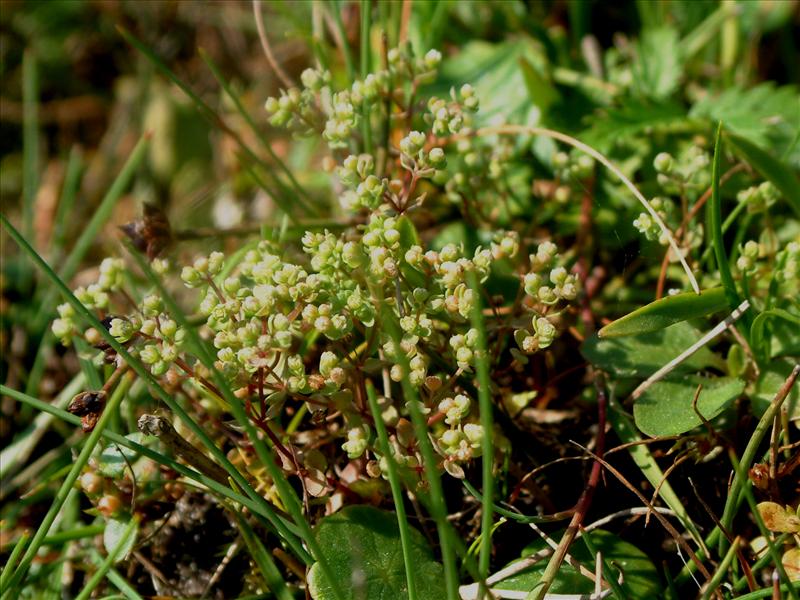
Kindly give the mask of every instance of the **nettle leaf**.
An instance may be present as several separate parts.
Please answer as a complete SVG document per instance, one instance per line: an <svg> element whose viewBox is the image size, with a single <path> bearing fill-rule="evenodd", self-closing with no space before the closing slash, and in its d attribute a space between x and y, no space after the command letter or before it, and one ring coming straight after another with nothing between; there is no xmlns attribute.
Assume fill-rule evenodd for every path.
<svg viewBox="0 0 800 600"><path fill-rule="evenodd" d="M408 597L406 577L397 518L395 514L364 505L347 507L335 514L322 519L316 528L315 535L347 599L398 600ZM434 560L431 550L421 533L411 527L411 551L417 584L417 597L421 600L438 600L445 597L445 591L442 565ZM309 592L314 600L327 600L335 598L332 588L319 565L315 563L310 569L308 577Z"/></svg>
<svg viewBox="0 0 800 600"><path fill-rule="evenodd" d="M107 520L103 536L104 546L108 554L111 554L118 545L123 542L123 539L131 523L131 516L125 518L111 518ZM130 533L117 554L115 562L118 562L126 558L134 546L138 532L138 524L134 531Z"/></svg>
<svg viewBox="0 0 800 600"><path fill-rule="evenodd" d="M658 28L645 30L636 45L637 55L636 60L632 67L632 72L635 84L642 95L655 99L665 99L677 90L683 71L683 61L677 29L669 27Z"/></svg>
<svg viewBox="0 0 800 600"><path fill-rule="evenodd" d="M701 337L701 333L684 321L654 332L611 339L599 338L596 334L584 342L581 351L584 357L595 366L619 377L646 378L684 351ZM704 346L684 361L676 368L676 372L695 371L710 367L725 368L724 360Z"/></svg>
<svg viewBox="0 0 800 600"><path fill-rule="evenodd" d="M626 598L655 598L661 590L660 578L656 568L644 552L613 534L604 530L595 530L590 533L592 546L601 553L607 564L611 565L612 574L606 575L618 578L620 568L624 573L624 579L621 587L626 592ZM553 594L591 594L595 585L570 565L565 563L561 566L549 592ZM493 588L526 592L531 590L540 582L546 568L547 560L543 560L513 576L497 583ZM570 548L570 554L585 567L594 573L595 567L595 558L579 538ZM526 557L545 548L545 541L538 540L523 549L522 556Z"/></svg>
<svg viewBox="0 0 800 600"><path fill-rule="evenodd" d="M133 464L139 455L136 451L129 448L122 447L115 444L111 444L102 451L99 457L98 465L98 469L101 474L107 477L114 478L120 478L128 467L128 463ZM143 445L148 444L148 438L139 432L134 432L125 437L131 441Z"/></svg>
<svg viewBox="0 0 800 600"><path fill-rule="evenodd" d="M723 287L718 287L703 291L699 295L692 292L678 294L660 299L638 309L600 329L598 336L602 338L611 338L641 334L660 330L679 322L707 315L727 308L728 304Z"/></svg>
<svg viewBox="0 0 800 600"><path fill-rule="evenodd" d="M635 423L642 432L653 437L676 435L684 433L698 426L703 422L691 406L699 385L703 386L697 402L697 409L707 421L717 416L736 398L744 392L745 382L737 378L728 377L710 378L698 376L691 376L678 380L668 380L657 382L645 391L635 402L633 412Z"/></svg>

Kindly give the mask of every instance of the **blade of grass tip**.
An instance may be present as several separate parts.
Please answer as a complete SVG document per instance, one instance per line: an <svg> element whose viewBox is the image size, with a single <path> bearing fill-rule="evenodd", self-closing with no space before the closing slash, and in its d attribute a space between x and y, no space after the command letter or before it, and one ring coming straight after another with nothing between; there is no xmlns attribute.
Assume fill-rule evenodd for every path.
<svg viewBox="0 0 800 600"><path fill-rule="evenodd" d="M302 534L303 539L310 549L313 557L320 565L321 569L332 584L334 595L338 600L344 600L344 595L329 563L303 513L303 509L295 491L289 483L283 471L278 465L270 449L247 414L240 399L235 396L227 381L218 369L210 352L199 336L194 328L188 326L185 317L167 290L139 254L129 247L133 256L150 281L159 291L167 307L180 326L186 329L188 340L200 361L210 372L234 416L243 427L254 447L258 458L267 469L276 487L280 498ZM251 492L261 499L248 484L245 489L249 496Z"/></svg>
<svg viewBox="0 0 800 600"><path fill-rule="evenodd" d="M429 484L431 512L436 525L440 544L444 569L447 598L451 600L458 600L458 575L456 563L455 548L451 526L447 519L448 513L440 476L437 467L437 456L428 435L427 423L419 405L418 395L408 376L410 369L408 358L403 352L397 352L397 359L403 374L401 383L407 406L411 415L416 437L424 462L424 470ZM382 323L389 333L394 346L400 348L401 339L399 323L395 315L382 302L378 304L382 315ZM373 297L377 297L373 292Z"/></svg>
<svg viewBox="0 0 800 600"><path fill-rule="evenodd" d="M239 529L243 539L249 550L254 562L260 571L267 586L274 596L280 600L293 600L293 596L288 589L282 576L270 553L266 549L261 541L245 518L240 513L233 511L239 525Z"/></svg>
<svg viewBox="0 0 800 600"><path fill-rule="evenodd" d="M222 88L234 103L239 113L244 119L252 131L257 137L273 161L289 180L292 187L297 194L305 201L310 203L311 199L308 193L299 183L292 172L283 160L275 153L267 139L244 106L238 96L233 90L230 85L225 79L217 66L205 50L201 47L198 52ZM309 210L307 206L304 209Z"/></svg>
<svg viewBox="0 0 800 600"><path fill-rule="evenodd" d="M64 249L67 224L71 222L69 216L75 204L80 186L83 170L83 155L79 146L73 146L68 157L66 171L55 217L53 223L53 232L49 254L51 258L61 255Z"/></svg>
<svg viewBox="0 0 800 600"><path fill-rule="evenodd" d="M417 595L416 573L411 552L410 542L411 534L405 510L402 485L384 421L378 404L376 392L372 383L367 381L367 395L370 409L373 417L380 449L386 459L387 470L395 508L400 535L408 590L408 600L417 600Z"/></svg>
<svg viewBox="0 0 800 600"><path fill-rule="evenodd" d="M199 111L213 126L217 127L232 138L248 158L263 167L266 171L270 172L269 166L253 152L236 131L229 127L225 121L182 80L159 59L152 50L145 45L124 27L118 25L117 30L127 42L143 54L159 71L187 95ZM317 212L311 207L305 207L314 216L318 216ZM291 204L292 198L282 198L282 202ZM270 195L278 201L274 193Z"/></svg>
<svg viewBox="0 0 800 600"><path fill-rule="evenodd" d="M741 539L737 536L726 554L717 566L712 578L708 583L702 596L702 600L708 600L718 591L727 572L736 555Z"/></svg>
<svg viewBox="0 0 800 600"><path fill-rule="evenodd" d="M151 135L146 132L139 140L127 160L100 203L58 272L60 279L68 281L74 276L81 263L100 230L110 217L117 202L129 185L146 154ZM51 288L43 300L35 321L36 327L41 330L52 313L59 293Z"/></svg>
<svg viewBox="0 0 800 600"><path fill-rule="evenodd" d="M156 391L156 395L178 416L201 442L215 459L219 461L236 482L259 507L258 512L268 519L302 560L310 563L311 559L287 525L266 500L256 492L245 478L210 437L183 409L173 396L162 387L159 382L141 362L130 354L125 347L114 338L93 313L80 302L52 269L13 226L4 215L0 213L0 221L19 246L52 281L67 301L83 319L96 329L108 344L114 349L139 377ZM183 327L187 325L185 316L180 312L173 315L179 318ZM154 276L148 266L144 264L144 269L153 280ZM170 297L171 307L178 309ZM193 328L187 327L189 333L194 333ZM143 264L137 253L133 255Z"/></svg>
<svg viewBox="0 0 800 600"><path fill-rule="evenodd" d="M796 364L765 412L761 417L742 454L740 464L741 472L747 474L756 456L759 446L772 426L774 418L783 402L788 395L800 374L800 364ZM720 523L724 531L729 531L733 522L742 488L748 480L746 476L742 479L737 472L730 486ZM727 542L726 536L721 536L719 543L719 554L722 555L725 550Z"/></svg>
<svg viewBox="0 0 800 600"><path fill-rule="evenodd" d="M26 49L23 55L22 69L23 121L23 230L30 239L33 235L34 205L39 184L40 170L39 160L40 150L40 137L38 111L39 93L37 60L33 53L30 49Z"/></svg>
<svg viewBox="0 0 800 600"><path fill-rule="evenodd" d="M21 535L10 554L0 576L0 590L5 589L18 562L21 554L26 548L31 537L29 532L25 531Z"/></svg>
<svg viewBox="0 0 800 600"><path fill-rule="evenodd" d="M117 571L113 567L109 567L107 571L106 576L111 583L129 600L144 600L125 578ZM93 548L90 552L91 559L94 564L99 567L103 564L103 559L99 552Z"/></svg>
<svg viewBox="0 0 800 600"><path fill-rule="evenodd" d="M260 506L251 499L217 482L213 479L187 466L168 456L135 442L119 434L106 430L102 435L104 439L131 450L159 464L163 465L200 484L223 497L227 498L244 506L250 510L256 515L264 517L263 511ZM54 416L67 423L77 426L81 424L80 418L50 404L0 384L0 393L8 396L40 411Z"/></svg>
<svg viewBox="0 0 800 600"><path fill-rule="evenodd" d="M720 121L717 129L712 167L712 194L711 201L707 205L707 216L713 249L722 284L731 310L735 310L741 300L731 273L728 259L724 244L722 229L720 185L721 142L722 124ZM746 325L742 332L746 339L749 337L750 322L749 313L744 318Z"/></svg>
<svg viewBox="0 0 800 600"><path fill-rule="evenodd" d="M341 5L339 0L335 0L328 5L335 22L338 35L336 37L345 61L346 68L349 85L354 82L356 72L352 55L348 43L346 32L341 13Z"/></svg>
<svg viewBox="0 0 800 600"><path fill-rule="evenodd" d="M365 79L370 70L371 62L370 17L371 19L371 0L361 0L360 5L360 46L361 78ZM371 125L370 118L370 110L369 103L365 100L362 104L362 133L364 145L364 152L368 154L372 153Z"/></svg>
<svg viewBox="0 0 800 600"><path fill-rule="evenodd" d="M482 464L482 491L481 542L479 560L479 572L482 580L486 579L489 575L492 544L491 535L493 524L493 499L494 485L493 462L494 457L493 438L493 422L489 367L489 358L487 348L485 327L482 313L481 290L477 275L470 271L467 278L472 294L473 301L470 315L471 327L478 332L476 347L476 365L480 421L483 432L481 460Z"/></svg>
<svg viewBox="0 0 800 600"><path fill-rule="evenodd" d="M110 397L95 427L86 440L78 457L73 464L57 493L48 511L40 525L14 573L6 587L2 590L5 598L12 594L15 588L22 583L32 562L69 494L98 443L105 428L111 416L126 394L132 382L131 377L123 377L119 382Z"/></svg>
<svg viewBox="0 0 800 600"><path fill-rule="evenodd" d="M742 490L749 505L754 519L759 529L767 544L769 553L772 557L775 568L784 582L790 583L791 581L786 571L781 559L781 552L771 538L771 533L767 528L759 511L751 486L748 476L748 470L742 469L743 465L737 461L735 451L731 448L729 451L729 458L736 474L739 479L747 482L742 486ZM789 594L794 600L798 600L799 597L797 588L789 587Z"/></svg>
<svg viewBox="0 0 800 600"><path fill-rule="evenodd" d="M90 579L85 583L83 588L75 600L88 600L94 590L103 580L109 570L116 561L118 557L128 543L129 539L137 529L139 520L138 516L133 516L125 529L120 539L105 559L104 559Z"/></svg>

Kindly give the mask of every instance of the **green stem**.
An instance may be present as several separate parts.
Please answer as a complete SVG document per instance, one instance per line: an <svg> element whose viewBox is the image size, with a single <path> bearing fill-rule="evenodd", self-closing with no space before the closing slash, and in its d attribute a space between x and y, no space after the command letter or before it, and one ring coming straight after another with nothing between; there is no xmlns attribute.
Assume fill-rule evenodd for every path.
<svg viewBox="0 0 800 600"><path fill-rule="evenodd" d="M37 62L31 50L25 50L23 57L22 65L23 103L23 229L28 237L33 237L34 205L39 183L40 170L39 159L40 147L38 110L39 94Z"/></svg>
<svg viewBox="0 0 800 600"><path fill-rule="evenodd" d="M87 600L106 575L109 570L116 561L122 551L128 543L129 539L137 529L139 520L137 516L132 516L130 521L116 545L102 562L89 580L85 583L83 588L75 600Z"/></svg>
<svg viewBox="0 0 800 600"><path fill-rule="evenodd" d="M394 503L400 535L408 590L408 600L417 600L417 588L415 570L411 549L411 535L404 506L403 490L398 471L398 466L395 460L384 421L378 404L375 390L372 383L367 381L367 395L370 409L372 413L380 449L386 460L388 475Z"/></svg>
<svg viewBox="0 0 800 600"><path fill-rule="evenodd" d="M370 69L371 58L370 47L370 34L371 0L361 0L360 5L360 41L361 79L365 79ZM362 131L364 146L364 152L368 154L372 154L372 145L370 113L370 108L368 103L365 99L362 104Z"/></svg>

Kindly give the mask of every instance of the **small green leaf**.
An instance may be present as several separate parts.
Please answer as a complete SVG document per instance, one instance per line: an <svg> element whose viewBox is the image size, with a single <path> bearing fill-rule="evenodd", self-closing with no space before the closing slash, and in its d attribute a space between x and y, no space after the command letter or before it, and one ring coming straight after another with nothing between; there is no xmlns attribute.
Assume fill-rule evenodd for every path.
<svg viewBox="0 0 800 600"><path fill-rule="evenodd" d="M131 524L130 516L124 518L112 518L107 521L103 536L104 546L108 554L111 554L123 540L127 532L127 537L123 546L119 548L115 561L118 562L125 559L133 547L137 537L138 529L138 524L132 533L128 533L128 529Z"/></svg>
<svg viewBox="0 0 800 600"><path fill-rule="evenodd" d="M613 534L604 530L595 530L590 533L592 544L612 568L614 578L618 577L617 568L625 572L622 586L627 598L656 598L661 590L659 583L660 579L656 568L643 551ZM594 584L582 575L573 566L564 563L548 592L554 594L591 594L594 589ZM498 589L528 592L539 583L546 567L546 560L497 583L494 587ZM570 548L570 554L590 571L594 571L595 559L581 540L577 540ZM538 540L525 548L522 553L523 558L545 548L545 541ZM557 540L559 534L553 534Z"/></svg>
<svg viewBox="0 0 800 600"><path fill-rule="evenodd" d="M697 403L697 408L706 420L712 419L721 413L727 405L743 392L745 384L742 380L729 377L709 378L697 376L693 376L678 380L668 380L655 383L635 401L633 414L637 427L644 433L654 437L676 435L689 431L702 423L701 419L693 409L692 405L698 386L703 385Z"/></svg>
<svg viewBox="0 0 800 600"><path fill-rule="evenodd" d="M794 326L800 326L800 317L782 309L772 309L761 312L753 321L750 334L751 340L751 344L755 350L760 350L765 341L765 328L767 320L771 318L777 318L794 324Z"/></svg>
<svg viewBox="0 0 800 600"><path fill-rule="evenodd" d="M668 97L677 90L683 71L682 59L677 30L669 26L645 30L636 46L636 60L632 68L635 86L643 96L654 99L662 100Z"/></svg>
<svg viewBox="0 0 800 600"><path fill-rule="evenodd" d="M620 338L604 339L593 336L587 339L582 346L582 354L590 362L597 367L621 377L646 378L688 348L701 337L701 333L685 322L680 322L658 331ZM678 366L677 371L695 371L712 366L723 369L725 364L722 359L704 346Z"/></svg>
<svg viewBox="0 0 800 600"><path fill-rule="evenodd" d="M609 338L633 335L656 331L663 329L678 322L707 315L725 309L728 305L723 287L716 287L697 294L690 292L669 296L653 302L636 310L604 327L597 333L600 338Z"/></svg>
<svg viewBox="0 0 800 600"><path fill-rule="evenodd" d="M790 374L796 360L772 360L769 365L762 369L755 387L755 391L752 395L753 411L757 416L762 415ZM800 420L800 385L793 385L782 406L788 411L789 418L793 420Z"/></svg>
<svg viewBox="0 0 800 600"><path fill-rule="evenodd" d="M101 453L99 459L99 472L104 476L116 479L122 476L128 467L128 463L133 463L139 455L135 451L128 448L122 448L115 444L110 444ZM148 438L139 432L135 432L126 436L130 441L143 445L147 443Z"/></svg>
<svg viewBox="0 0 800 600"><path fill-rule="evenodd" d="M408 598L407 587L400 536L396 516L392 513L364 505L347 507L335 514L322 519L316 529L315 534L336 578L344 591L346 600L391 598L399 600ZM439 600L445 597L443 567L433 559L432 553L423 536L411 527L411 554L415 568L418 600ZM314 600L328 600L334 598L329 582L316 562L310 569L308 577L309 592Z"/></svg>
<svg viewBox="0 0 800 600"><path fill-rule="evenodd" d="M539 69L523 56L518 59L528 93L528 95L532 103L539 107L543 115L546 115L550 107L556 102L560 100L560 94L550 80L548 76L542 74Z"/></svg>

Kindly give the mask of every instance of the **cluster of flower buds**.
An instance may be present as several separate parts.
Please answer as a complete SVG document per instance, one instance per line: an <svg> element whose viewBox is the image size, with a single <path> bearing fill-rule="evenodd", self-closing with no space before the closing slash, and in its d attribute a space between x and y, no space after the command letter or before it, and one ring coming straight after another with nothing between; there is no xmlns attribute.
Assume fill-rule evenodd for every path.
<svg viewBox="0 0 800 600"><path fill-rule="evenodd" d="M746 188L737 194L737 201L746 203L746 208L749 214L755 213L764 212L778 200L780 196L778 189L770 182L764 182L759 185Z"/></svg>
<svg viewBox="0 0 800 600"><path fill-rule="evenodd" d="M552 159L552 165L556 175L561 180L567 182L576 182L584 180L592 176L594 168L594 159L586 154L576 151L569 153L560 151L553 154Z"/></svg>
<svg viewBox="0 0 800 600"><path fill-rule="evenodd" d="M740 272L746 274L753 274L757 268L757 261L765 256L765 250L762 245L755 241L749 239L740 249L740 255L737 260L736 265Z"/></svg>
<svg viewBox="0 0 800 600"><path fill-rule="evenodd" d="M387 186L386 181L378 178L374 173L374 158L366 153L359 155L350 155L346 157L341 166L337 169L337 173L347 190L341 197L340 201L344 209L353 211L361 209L375 210L382 202L382 198Z"/></svg>
<svg viewBox="0 0 800 600"><path fill-rule="evenodd" d="M434 135L442 137L450 135L459 135L465 133L472 127L472 115L479 109L479 100L473 87L465 83L457 92L452 88L451 93L451 101L435 97L430 98L428 102L428 112L425 116L425 120L430 124Z"/></svg>
<svg viewBox="0 0 800 600"><path fill-rule="evenodd" d="M685 194L690 197L698 195L706 190L710 184L710 157L704 149L696 145L691 145L680 153L677 158L665 152L658 153L654 160L653 165L657 173L657 181L664 191L671 195L678 195Z"/></svg>
<svg viewBox="0 0 800 600"><path fill-rule="evenodd" d="M670 242L655 220L649 212L641 212L633 222L633 226L650 241L657 241L662 245L666 245ZM663 222L667 223L673 219L676 213L674 202L668 198L659 196L650 200L650 205Z"/></svg>

